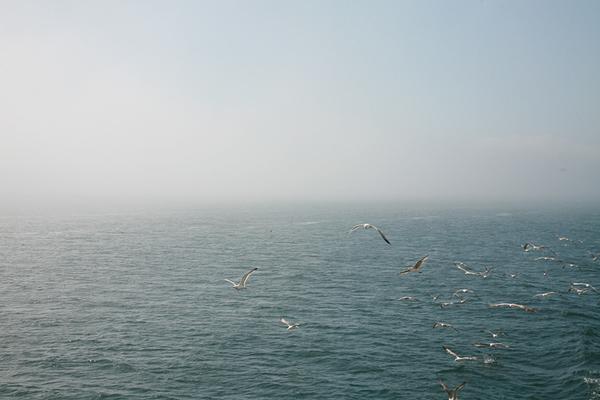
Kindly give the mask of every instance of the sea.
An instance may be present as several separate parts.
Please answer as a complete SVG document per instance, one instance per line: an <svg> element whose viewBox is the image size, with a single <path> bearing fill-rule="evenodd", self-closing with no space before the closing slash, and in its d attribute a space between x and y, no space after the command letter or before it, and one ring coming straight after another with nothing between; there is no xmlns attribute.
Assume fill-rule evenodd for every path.
<svg viewBox="0 0 600 400"><path fill-rule="evenodd" d="M0 399L447 399L439 380L452 387L466 382L459 399L600 399L600 292L600 240L600 208L570 209L466 208L336 205L303 206L234 206L80 214L0 216ZM235 290L225 279L238 281L245 272L256 267L244 290ZM357 223L370 223L380 228L392 244L385 243L375 230L349 230ZM425 255L430 256L419 272L399 273ZM444 345L460 355L478 357L473 361L457 361L443 349ZM519 303L537 311L489 306L498 303ZM477 348L475 344L502 342L507 348ZM281 317L300 325L288 332ZM466 274L455 266L459 261L475 274ZM433 328L435 321L451 324L454 328ZM525 242L541 247L524 252ZM551 291L557 293L544 297L534 295Z"/></svg>

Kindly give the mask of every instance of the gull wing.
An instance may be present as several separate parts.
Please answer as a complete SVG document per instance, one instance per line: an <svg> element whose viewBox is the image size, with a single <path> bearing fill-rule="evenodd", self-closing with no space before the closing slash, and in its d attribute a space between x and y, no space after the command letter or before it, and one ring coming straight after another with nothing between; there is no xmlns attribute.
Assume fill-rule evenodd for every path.
<svg viewBox="0 0 600 400"><path fill-rule="evenodd" d="M460 262L456 263L455 264L457 268L465 273L470 273L472 272L464 263Z"/></svg>
<svg viewBox="0 0 600 400"><path fill-rule="evenodd" d="M292 326L292 324L284 318L282 317L280 320L280 322L288 326L288 327Z"/></svg>
<svg viewBox="0 0 600 400"><path fill-rule="evenodd" d="M228 279L223 279L228 282L234 286L238 285L234 282Z"/></svg>
<svg viewBox="0 0 600 400"><path fill-rule="evenodd" d="M428 258L428 255L427 255L418 260L414 266L415 269L419 269L424 263Z"/></svg>
<svg viewBox="0 0 600 400"><path fill-rule="evenodd" d="M450 390L446 384L442 381L441 380L437 382L442 386L442 388L445 392L449 392Z"/></svg>
<svg viewBox="0 0 600 400"><path fill-rule="evenodd" d="M259 269L256 267L251 270L245 273L242 277L240 281L240 286L245 287L248 280L251 274L257 270Z"/></svg>
<svg viewBox="0 0 600 400"><path fill-rule="evenodd" d="M391 244L389 240L386 237L382 231L378 228L374 226L373 227L379 234L386 243Z"/></svg>
<svg viewBox="0 0 600 400"><path fill-rule="evenodd" d="M447 353L456 358L460 358L460 356L456 353L446 346L443 346L443 348Z"/></svg>
<svg viewBox="0 0 600 400"><path fill-rule="evenodd" d="M463 389L466 384L466 382L464 382L454 388L454 392L457 392Z"/></svg>
<svg viewBox="0 0 600 400"><path fill-rule="evenodd" d="M358 224L354 226L353 226L350 231L349 233L351 233L361 228L362 226L363 228L363 224Z"/></svg>
<svg viewBox="0 0 600 400"><path fill-rule="evenodd" d="M409 268L405 270L400 272L400 275L407 273L408 273L414 270L414 268L413 267L409 267Z"/></svg>

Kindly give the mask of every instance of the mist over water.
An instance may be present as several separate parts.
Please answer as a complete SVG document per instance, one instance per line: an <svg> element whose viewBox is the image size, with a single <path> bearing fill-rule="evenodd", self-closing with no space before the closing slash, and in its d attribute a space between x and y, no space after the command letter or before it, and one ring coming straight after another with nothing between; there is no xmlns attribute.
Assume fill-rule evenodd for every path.
<svg viewBox="0 0 600 400"><path fill-rule="evenodd" d="M571 282L586 282L600 288L599 264L589 254L600 252L600 211L447 210L398 207L345 207L213 209L112 215L11 217L0 218L0 316L3 329L0 397L81 399L104 398L173 398L274 399L282 397L348 399L446 398L436 381L441 378L451 386L467 381L460 398L532 398L595 399L600 391L600 319L597 293L575 294L566 292ZM520 246L527 241L548 246L564 263L534 260L545 252L524 252ZM495 363L456 363L441 348L445 344L462 355L493 356ZM472 343L493 341L486 329L506 331L500 341L511 346L505 350L479 350ZM431 298L440 294L439 301L450 301L456 288L474 289L465 304L441 308ZM236 280L251 267L259 267L244 291L235 292L223 278ZM381 227L392 244L388 245L373 231L347 232L352 225L367 221ZM485 279L465 275L452 264L460 260L476 271L492 265L493 273ZM494 302L518 302L540 309L537 313L487 307ZM421 272L399 276L399 271L427 253L430 257ZM302 325L289 333L278 319L283 316ZM459 331L431 329L435 321L451 322ZM540 300L532 295L552 290L561 294ZM413 302L397 300L405 295L418 298Z"/></svg>

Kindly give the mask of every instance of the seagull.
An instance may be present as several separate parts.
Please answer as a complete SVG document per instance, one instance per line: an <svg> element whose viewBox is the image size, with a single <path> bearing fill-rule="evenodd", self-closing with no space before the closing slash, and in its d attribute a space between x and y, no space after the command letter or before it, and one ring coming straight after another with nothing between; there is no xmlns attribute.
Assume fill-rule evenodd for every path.
<svg viewBox="0 0 600 400"><path fill-rule="evenodd" d="M529 307L528 306L514 303L496 303L494 304L490 304L489 306L493 308L516 308L521 309L527 312L535 312L538 310L537 309Z"/></svg>
<svg viewBox="0 0 600 400"><path fill-rule="evenodd" d="M280 322L286 325L287 325L287 330L289 331L294 329L300 326L296 323L290 323L289 321L282 317L280 320Z"/></svg>
<svg viewBox="0 0 600 400"><path fill-rule="evenodd" d="M505 349L509 348L509 346L503 343L497 342L485 343L478 342L474 343L474 346L480 348L488 348L501 349Z"/></svg>
<svg viewBox="0 0 600 400"><path fill-rule="evenodd" d="M459 355L446 346L442 346L445 351L450 355L456 358L455 359L454 361L474 361L478 360L478 358L474 356L466 356L464 357Z"/></svg>
<svg viewBox="0 0 600 400"><path fill-rule="evenodd" d="M559 239L557 240L562 241L569 241L571 240L567 237L562 236L557 238Z"/></svg>
<svg viewBox="0 0 600 400"><path fill-rule="evenodd" d="M352 228L349 233L351 233L361 228L366 229L364 230L371 229L375 229L386 243L391 244L382 231L377 227L371 224L365 223L363 224L358 224L353 227Z"/></svg>
<svg viewBox="0 0 600 400"><path fill-rule="evenodd" d="M228 279L223 279L228 282L237 290L245 289L246 288L246 284L251 274L257 270L259 269L255 267L249 271L244 274L238 283L232 281Z"/></svg>
<svg viewBox="0 0 600 400"><path fill-rule="evenodd" d="M455 262L455 264L457 268L465 273L465 275L473 275L480 276L484 278L488 277L492 270L492 268L490 267L485 267L485 271L483 272L475 272L470 269L467 265L461 262Z"/></svg>
<svg viewBox="0 0 600 400"><path fill-rule="evenodd" d="M549 291L551 292L540 293L533 296L534 297L536 297L545 298L558 293L553 291Z"/></svg>
<svg viewBox="0 0 600 400"><path fill-rule="evenodd" d="M400 272L400 275L410 272L421 272L420 269L426 261L428 258L428 254L417 261L413 266L409 266L408 269L404 270L405 271Z"/></svg>
<svg viewBox="0 0 600 400"><path fill-rule="evenodd" d="M538 260L549 261L556 261L556 259L555 257L547 256L543 256L541 257L537 257L533 260L540 261Z"/></svg>
<svg viewBox="0 0 600 400"><path fill-rule="evenodd" d="M442 387L442 389L446 392L448 396L448 400L458 400L458 392L462 390L467 382L464 382L457 386L453 389L450 389L445 383L440 380L439 383Z"/></svg>
<svg viewBox="0 0 600 400"><path fill-rule="evenodd" d="M528 243L523 244L522 247L525 252L531 251L531 250L535 251L545 249L546 247L542 245L536 245L532 243L526 242Z"/></svg>
<svg viewBox="0 0 600 400"><path fill-rule="evenodd" d="M456 267L467 275L478 275L478 273L471 271L469 267L465 264L461 262L455 262Z"/></svg>
<svg viewBox="0 0 600 400"><path fill-rule="evenodd" d="M411 296L404 296L400 298L397 300L406 301L416 301L417 299L415 297Z"/></svg>
<svg viewBox="0 0 600 400"><path fill-rule="evenodd" d="M493 332L494 331L487 330L488 333L494 338L498 338L499 336L503 336L507 335L505 333L501 331Z"/></svg>
<svg viewBox="0 0 600 400"><path fill-rule="evenodd" d="M474 291L470 289L466 288L462 288L464 289L459 289L457 290L453 293L453 297L460 297L462 294L467 293L473 293Z"/></svg>
<svg viewBox="0 0 600 400"><path fill-rule="evenodd" d="M440 307L442 308L446 308L446 307L457 304L464 304L467 300L463 298L456 302L452 301L448 302L444 302L440 303Z"/></svg>
<svg viewBox="0 0 600 400"><path fill-rule="evenodd" d="M447 323L441 322L436 322L433 324L433 328L450 328L456 331L459 331L452 325Z"/></svg>
<svg viewBox="0 0 600 400"><path fill-rule="evenodd" d="M589 290L588 288L580 288L576 286L571 285L568 291L569 292L574 292L578 295L581 295L586 293L590 291Z"/></svg>
<svg viewBox="0 0 600 400"><path fill-rule="evenodd" d="M573 286L582 286L592 290L596 292L598 292L598 290L591 285L587 283L584 283L574 282L570 284Z"/></svg>

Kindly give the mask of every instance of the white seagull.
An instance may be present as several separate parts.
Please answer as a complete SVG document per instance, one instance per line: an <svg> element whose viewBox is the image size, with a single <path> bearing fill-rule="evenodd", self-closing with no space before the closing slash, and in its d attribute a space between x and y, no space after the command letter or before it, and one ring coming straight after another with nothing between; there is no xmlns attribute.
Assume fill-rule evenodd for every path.
<svg viewBox="0 0 600 400"><path fill-rule="evenodd" d="M375 229L386 243L391 244L382 231L377 227L373 225L368 223L363 223L365 224L358 224L352 227L352 228L349 233L351 233L361 228L366 229L364 230L371 229Z"/></svg>
<svg viewBox="0 0 600 400"><path fill-rule="evenodd" d="M246 288L246 284L251 274L257 270L259 269L255 267L249 271L244 274L238 283L232 281L228 279L223 279L228 282L237 290L245 289Z"/></svg>
<svg viewBox="0 0 600 400"><path fill-rule="evenodd" d="M453 325L443 322L436 322L433 324L433 328L450 328L456 331L458 331Z"/></svg>
<svg viewBox="0 0 600 400"><path fill-rule="evenodd" d="M443 348L447 353L455 358L455 361L474 361L478 360L478 358L474 356L460 356L456 353L446 346L442 346Z"/></svg>
<svg viewBox="0 0 600 400"><path fill-rule="evenodd" d="M545 298L553 295L558 294L558 293L554 291L549 291L551 292L546 292L537 294L532 297L534 297Z"/></svg>
<svg viewBox="0 0 600 400"><path fill-rule="evenodd" d="M527 312L535 312L538 310L537 309L524 305L513 303L497 303L488 305L492 308L515 308L523 310Z"/></svg>
<svg viewBox="0 0 600 400"><path fill-rule="evenodd" d="M420 269L427 260L428 258L428 254L420 259L412 266L408 266L406 270L400 272L400 275L411 272L421 272Z"/></svg>
<svg viewBox="0 0 600 400"><path fill-rule="evenodd" d="M286 325L287 325L287 330L289 331L294 329L300 326L296 323L290 323L289 321L282 317L280 320L280 322Z"/></svg>
<svg viewBox="0 0 600 400"><path fill-rule="evenodd" d="M444 382L440 380L439 383L448 396L448 400L458 400L458 392L462 390L465 386L466 382L461 383L461 384L453 388L455 389L450 389Z"/></svg>
<svg viewBox="0 0 600 400"><path fill-rule="evenodd" d="M484 343L480 342L476 342L475 344L474 342L474 346L480 348L484 348L503 349L507 349L510 347L509 346L503 343L498 342Z"/></svg>

